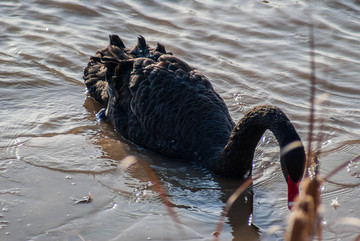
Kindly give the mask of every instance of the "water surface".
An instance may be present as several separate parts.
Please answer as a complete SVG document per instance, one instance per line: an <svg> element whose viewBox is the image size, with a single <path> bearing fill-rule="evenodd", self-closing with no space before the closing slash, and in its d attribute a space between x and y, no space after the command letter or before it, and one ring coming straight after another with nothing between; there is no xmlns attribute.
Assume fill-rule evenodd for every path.
<svg viewBox="0 0 360 241"><path fill-rule="evenodd" d="M327 174L340 164L360 153L360 84L359 80L360 58L360 2L356 0L348 1L317 1L310 8L306 1L205 1L115 1L89 0L66 1L44 0L5 0L0 2L0 130L0 240L212 240L212 235L227 198L240 183L236 181L220 179L198 166L170 160L150 153L126 141L106 122L99 123L95 116L101 106L87 95L82 78L82 72L90 56L107 45L109 34L119 34L127 46L133 46L138 35L143 35L151 46L159 42L165 45L166 49L206 74L229 107L232 117L237 121L247 109L259 104L269 103L279 106L293 122L306 146L308 137L309 90L308 23L311 9L316 40L317 97L327 92L328 98L317 106L315 146L320 141L323 153L320 158L322 175ZM262 139L256 152L254 166L257 170L267 165L260 179L256 180L253 187L254 196L246 192L226 221L220 240L262 239L253 228L247 225L253 202L253 221L263 234L276 225L280 227L269 239L281 241L289 212L286 206L286 187L280 169L278 147L273 136L268 132ZM337 173L323 188L323 240L352 240L360 233L358 228L337 223L341 217L360 217L359 164L354 162ZM153 180L141 165L125 170L121 168L121 162L127 155L134 155L152 167L166 190L177 214L182 223L180 229L175 225L154 189ZM91 203L73 205L75 201L89 194L94 198ZM341 206L336 210L329 204L337 197Z"/></svg>

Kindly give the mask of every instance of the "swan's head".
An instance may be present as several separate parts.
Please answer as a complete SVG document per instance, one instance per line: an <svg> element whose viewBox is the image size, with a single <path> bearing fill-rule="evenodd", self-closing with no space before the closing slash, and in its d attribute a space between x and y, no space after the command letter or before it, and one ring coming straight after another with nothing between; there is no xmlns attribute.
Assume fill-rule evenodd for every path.
<svg viewBox="0 0 360 241"><path fill-rule="evenodd" d="M305 162L306 158L304 148L301 141L294 141L285 146L281 152L281 165L284 176L288 185L288 206L291 211L291 209L295 200L299 193L299 187L304 171Z"/></svg>

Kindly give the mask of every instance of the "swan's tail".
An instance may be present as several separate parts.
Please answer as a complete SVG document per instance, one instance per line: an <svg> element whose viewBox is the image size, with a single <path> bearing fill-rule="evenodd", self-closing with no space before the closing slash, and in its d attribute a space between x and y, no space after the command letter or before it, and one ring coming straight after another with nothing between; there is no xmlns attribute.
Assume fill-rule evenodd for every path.
<svg viewBox="0 0 360 241"><path fill-rule="evenodd" d="M96 55L91 57L89 62L87 66L84 70L84 74L83 78L87 88L90 94L95 100L104 105L107 105L108 99L108 84L106 76L107 74L107 67L111 62L116 63L120 60L120 61L126 59L126 55L125 46L121 39L116 35L110 35L110 44L105 48L101 50L97 51Z"/></svg>
<svg viewBox="0 0 360 241"><path fill-rule="evenodd" d="M115 77L114 72L115 68L122 73L126 73L127 71L132 69L132 60L139 58L149 58L155 61L157 61L160 56L164 54L172 54L165 51L165 47L158 43L155 49L149 48L143 36L139 36L137 44L131 49L126 48L123 42L118 35L110 35L110 44L105 48L98 51L95 56L90 57L90 60L87 66L84 70L84 81L90 94L95 100L104 105L107 105L109 97L109 92L108 94L109 86L108 81ZM129 83L123 83L127 85Z"/></svg>

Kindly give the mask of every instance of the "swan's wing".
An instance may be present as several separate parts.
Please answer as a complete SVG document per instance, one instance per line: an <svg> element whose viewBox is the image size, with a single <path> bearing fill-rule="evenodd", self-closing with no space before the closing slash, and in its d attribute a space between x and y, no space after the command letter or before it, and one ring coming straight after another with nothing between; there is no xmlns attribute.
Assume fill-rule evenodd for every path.
<svg viewBox="0 0 360 241"><path fill-rule="evenodd" d="M186 63L175 57L167 55L163 55L156 61L146 58L140 58L135 60L130 76L129 88L131 93L130 107L132 112L136 117L143 129L153 137L151 141L147 141L140 144L142 145L165 154L183 158L189 158L189 153L192 154L202 148L211 148L211 146L221 146L226 144L233 126L233 124L227 108L224 102L214 90L211 84L204 75L190 67ZM138 136L132 138L137 141L142 138Z"/></svg>

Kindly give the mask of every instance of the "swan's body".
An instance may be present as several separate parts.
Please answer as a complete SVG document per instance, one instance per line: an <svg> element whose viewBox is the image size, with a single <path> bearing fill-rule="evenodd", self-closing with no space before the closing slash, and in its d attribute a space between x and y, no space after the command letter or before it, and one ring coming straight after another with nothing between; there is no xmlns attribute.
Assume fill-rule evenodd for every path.
<svg viewBox="0 0 360 241"><path fill-rule="evenodd" d="M139 37L137 45L128 50L117 35L110 35L110 46L97 52L96 56L92 57L84 72L84 79L91 96L101 103L106 106L105 116L123 136L136 144L166 156L200 163L220 176L243 178L251 174L253 156L256 145L266 129L270 129L275 135L281 148L291 143L301 141L292 124L282 111L276 107L268 105L256 107L247 112L237 125L235 125L223 100L214 90L211 84L205 76L171 54L165 51L165 47L159 44L155 49L149 48L143 37ZM305 156L303 145L297 147L281 157L282 169L287 182L296 183L300 181L303 173Z"/></svg>

